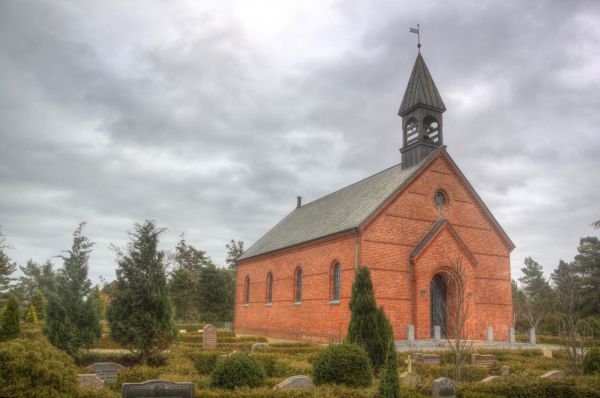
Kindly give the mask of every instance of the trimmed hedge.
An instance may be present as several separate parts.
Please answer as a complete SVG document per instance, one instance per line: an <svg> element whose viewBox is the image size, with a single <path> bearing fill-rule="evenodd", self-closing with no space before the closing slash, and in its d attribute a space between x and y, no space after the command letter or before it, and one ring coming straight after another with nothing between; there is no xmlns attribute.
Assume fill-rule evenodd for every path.
<svg viewBox="0 0 600 398"><path fill-rule="evenodd" d="M321 352L314 362L313 366L313 381L316 385L329 384L343 384L352 387L366 387L371 385L372 381L372 371L369 358L365 350L357 345L345 343L344 344L332 345Z"/></svg>
<svg viewBox="0 0 600 398"><path fill-rule="evenodd" d="M147 366L135 366L131 367L127 367L119 371L115 388L120 389L123 383L137 383L146 381L151 380L158 379L161 373L161 369Z"/></svg>
<svg viewBox="0 0 600 398"><path fill-rule="evenodd" d="M126 366L133 366L139 364L139 357L132 353L106 352L101 352L87 351L79 353L75 359L77 366L85 367L97 362L114 362ZM148 365L153 367L164 366L168 364L168 355L164 354L160 354L155 357L148 358Z"/></svg>
<svg viewBox="0 0 600 398"><path fill-rule="evenodd" d="M230 389L242 387L256 388L264 385L266 381L266 374L260 362L251 356L241 353L234 353L225 358L219 359L211 375L211 387Z"/></svg>
<svg viewBox="0 0 600 398"><path fill-rule="evenodd" d="M492 383L476 383L461 386L458 397L498 397L531 398L600 398L600 380L597 378L589 378L587 379L570 377L562 380L532 380L520 378L510 378L506 381L495 381Z"/></svg>
<svg viewBox="0 0 600 398"><path fill-rule="evenodd" d="M44 340L16 339L0 344L0 397L20 397L25 398L48 397L72 397L77 396L76 368L71 357L52 346Z"/></svg>

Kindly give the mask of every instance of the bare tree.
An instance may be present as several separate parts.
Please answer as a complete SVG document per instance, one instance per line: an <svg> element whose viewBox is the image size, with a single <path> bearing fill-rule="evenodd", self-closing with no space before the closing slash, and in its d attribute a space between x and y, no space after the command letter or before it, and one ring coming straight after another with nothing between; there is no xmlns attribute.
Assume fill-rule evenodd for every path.
<svg viewBox="0 0 600 398"><path fill-rule="evenodd" d="M596 229L600 229L600 220L594 222L590 225Z"/></svg>
<svg viewBox="0 0 600 398"><path fill-rule="evenodd" d="M463 254L456 255L448 255L441 272L447 287L446 299L437 310L442 311L446 321L446 340L451 349L454 353L455 361L455 379L460 382L463 362L465 355L472 347L472 341L467 341L467 322L469 318L470 310L470 304L467 295L466 272L463 263Z"/></svg>

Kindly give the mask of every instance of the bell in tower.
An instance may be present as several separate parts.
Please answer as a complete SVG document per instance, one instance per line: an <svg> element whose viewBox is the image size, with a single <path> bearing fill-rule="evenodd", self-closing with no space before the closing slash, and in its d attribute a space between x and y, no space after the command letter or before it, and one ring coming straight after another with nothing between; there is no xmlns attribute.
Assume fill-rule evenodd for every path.
<svg viewBox="0 0 600 398"><path fill-rule="evenodd" d="M414 166L443 144L442 114L446 109L442 99L423 59L419 51L398 114L402 117L403 129L403 146L401 150L403 168L408 168Z"/></svg>

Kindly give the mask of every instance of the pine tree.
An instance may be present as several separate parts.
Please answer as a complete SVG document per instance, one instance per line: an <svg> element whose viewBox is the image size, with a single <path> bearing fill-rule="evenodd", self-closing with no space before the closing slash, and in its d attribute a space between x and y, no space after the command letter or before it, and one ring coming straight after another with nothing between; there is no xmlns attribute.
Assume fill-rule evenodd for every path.
<svg viewBox="0 0 600 398"><path fill-rule="evenodd" d="M160 350L167 348L174 338L176 333L172 319L172 309L168 294L166 278L166 268L163 252L158 250L159 236L165 230L157 227L153 221L147 221L143 224L135 224L135 232L130 233L131 240L128 245L127 252L117 249L117 282L108 311L108 319L110 326L112 339L123 346L139 352L141 362L145 363L148 358L157 355Z"/></svg>
<svg viewBox="0 0 600 398"><path fill-rule="evenodd" d="M17 298L12 294L10 294L6 304L0 314L0 341L4 341L16 338L20 335L19 315L19 304Z"/></svg>
<svg viewBox="0 0 600 398"><path fill-rule="evenodd" d="M522 314L528 321L531 328L538 328L539 323L546 315L549 309L552 298L552 290L547 279L543 275L543 267L530 257L526 257L524 261L525 267L521 268L523 275L519 280L523 287L524 298L522 308Z"/></svg>
<svg viewBox="0 0 600 398"><path fill-rule="evenodd" d="M38 318L36 313L35 308L33 304L30 304L24 316L24 319L26 322L33 323L37 322Z"/></svg>
<svg viewBox="0 0 600 398"><path fill-rule="evenodd" d="M72 355L77 354L81 348L88 347L100 337L101 330L98 316L93 298L91 294L91 283L88 277L88 260L93 244L81 233L86 223L81 223L74 233L72 248L59 258L63 259L64 267L58 271L56 279L56 289L50 293L48 300L46 319L43 331L53 345Z"/></svg>
<svg viewBox="0 0 600 398"><path fill-rule="evenodd" d="M0 302L2 302L5 297L6 293L10 287L11 282L14 278L11 278L12 273L16 270L16 264L11 262L9 257L5 252L6 246L4 243L4 239L2 234L0 232Z"/></svg>
<svg viewBox="0 0 600 398"><path fill-rule="evenodd" d="M367 351L373 367L377 373L384 363L386 352L393 337L392 329L382 308L376 305L369 269L366 267L361 267L357 270L355 280L352 289L352 296L349 304L351 312L351 317L346 338L347 342L361 346Z"/></svg>
<svg viewBox="0 0 600 398"><path fill-rule="evenodd" d="M400 398L400 386L398 374L396 348L393 339L391 339L387 351L385 361L385 366L380 376L378 392L377 398Z"/></svg>

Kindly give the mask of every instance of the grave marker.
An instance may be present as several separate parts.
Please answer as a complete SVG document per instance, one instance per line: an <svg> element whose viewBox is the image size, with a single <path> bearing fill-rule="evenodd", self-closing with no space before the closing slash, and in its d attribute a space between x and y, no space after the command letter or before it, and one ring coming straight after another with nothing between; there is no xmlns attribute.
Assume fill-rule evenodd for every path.
<svg viewBox="0 0 600 398"><path fill-rule="evenodd" d="M496 363L496 359L495 355L494 355L472 354L471 356L472 364L484 367L490 370L494 367Z"/></svg>
<svg viewBox="0 0 600 398"><path fill-rule="evenodd" d="M432 386L432 397L456 398L456 391L454 383L451 379L445 377L441 377L434 380Z"/></svg>
<svg viewBox="0 0 600 398"><path fill-rule="evenodd" d="M436 365L440 365L441 363L441 359L440 355L434 354L433 354L414 353L414 362L417 363L431 364Z"/></svg>
<svg viewBox="0 0 600 398"><path fill-rule="evenodd" d="M563 378L566 376L566 372L565 371L557 370L552 370L539 377L542 379L548 379Z"/></svg>
<svg viewBox="0 0 600 398"><path fill-rule="evenodd" d="M124 367L119 364L111 362L102 362L100 363L95 363L86 367L89 369L99 377L104 382L111 385L115 384L117 380L118 374Z"/></svg>
<svg viewBox="0 0 600 398"><path fill-rule="evenodd" d="M266 343L254 343L251 348L251 353L253 353L257 351L267 350L270 349L270 345Z"/></svg>
<svg viewBox="0 0 600 398"><path fill-rule="evenodd" d="M309 377L302 375L296 375L298 376L293 376L276 385L273 389L274 390L296 389L297 388L309 388L314 386L313 382Z"/></svg>
<svg viewBox="0 0 600 398"><path fill-rule="evenodd" d="M164 380L152 380L141 383L123 383L121 390L121 398L194 398L194 384L190 382L177 383Z"/></svg>
<svg viewBox="0 0 600 398"><path fill-rule="evenodd" d="M85 390L90 390L95 391L103 389L105 385L104 381L95 374L77 374L77 377L79 388Z"/></svg>
<svg viewBox="0 0 600 398"><path fill-rule="evenodd" d="M543 357L550 358L554 357L553 356L553 353L551 349L546 347L542 349Z"/></svg>
<svg viewBox="0 0 600 398"><path fill-rule="evenodd" d="M203 329L203 348L208 349L215 349L217 346L217 331L216 327L211 324L207 324Z"/></svg>

